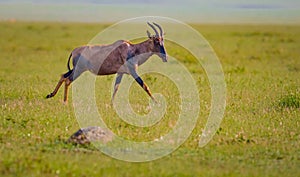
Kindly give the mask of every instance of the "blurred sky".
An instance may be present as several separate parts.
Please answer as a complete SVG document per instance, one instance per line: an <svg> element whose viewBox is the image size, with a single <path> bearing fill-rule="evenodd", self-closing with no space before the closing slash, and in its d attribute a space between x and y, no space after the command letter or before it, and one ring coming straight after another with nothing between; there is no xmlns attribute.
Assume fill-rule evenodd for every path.
<svg viewBox="0 0 300 177"><path fill-rule="evenodd" d="M66 0L0 0L0 20L7 20L11 19L31 21L63 21L86 22L114 22L125 19L140 16L144 16L148 15L155 16L164 16L174 18L185 22L204 23L268 23L272 24L281 23L285 24L292 23L300 23L300 0L252 0L250 1L242 0L157 0L74 0L70 1Z"/></svg>

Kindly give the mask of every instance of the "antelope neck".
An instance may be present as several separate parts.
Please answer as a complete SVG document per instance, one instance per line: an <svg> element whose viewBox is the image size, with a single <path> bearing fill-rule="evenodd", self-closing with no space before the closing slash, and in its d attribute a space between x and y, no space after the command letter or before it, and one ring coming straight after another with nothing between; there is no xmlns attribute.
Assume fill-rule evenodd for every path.
<svg viewBox="0 0 300 177"><path fill-rule="evenodd" d="M153 45L151 40L147 40L138 44L134 44L133 47L133 52L135 56L142 54L150 54L150 52L152 56L153 50Z"/></svg>

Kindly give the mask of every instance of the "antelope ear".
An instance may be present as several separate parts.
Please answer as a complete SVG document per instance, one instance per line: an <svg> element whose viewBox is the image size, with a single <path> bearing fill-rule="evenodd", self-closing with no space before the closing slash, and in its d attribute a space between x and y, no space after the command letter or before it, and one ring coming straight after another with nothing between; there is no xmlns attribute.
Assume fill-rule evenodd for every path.
<svg viewBox="0 0 300 177"><path fill-rule="evenodd" d="M149 31L147 30L148 39L149 38L151 38L151 35Z"/></svg>

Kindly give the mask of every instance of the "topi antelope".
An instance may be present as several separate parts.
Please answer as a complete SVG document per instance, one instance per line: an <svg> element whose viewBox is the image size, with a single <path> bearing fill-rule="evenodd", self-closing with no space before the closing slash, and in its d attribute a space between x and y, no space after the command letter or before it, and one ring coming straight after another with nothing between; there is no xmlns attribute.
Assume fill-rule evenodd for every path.
<svg viewBox="0 0 300 177"><path fill-rule="evenodd" d="M145 62L154 54L158 55L162 60L163 62L167 62L167 56L166 51L164 45L164 41L163 37L164 33L162 27L155 23L152 24L148 22L147 24L152 28L156 35L151 35L149 31L147 30L148 39L145 41L137 44L133 44L128 41L122 40L116 41L115 43L108 45L88 45L79 47L74 49L71 53L69 57L67 66L69 71L62 75L58 83L53 92L47 95L46 98L50 98L55 96L62 84L65 82L64 98L64 102L67 103L68 97L68 89L71 83L76 79L84 72L88 70L94 74L99 75L104 75L117 74L116 80L114 85L114 89L111 102L113 101L115 96L117 92L122 79L123 74L130 74L136 81L147 93L151 98L154 102L155 100L148 87L139 76L137 73L137 67ZM70 60L72 57L73 69L70 69ZM157 31L156 27L158 28L160 32Z"/></svg>

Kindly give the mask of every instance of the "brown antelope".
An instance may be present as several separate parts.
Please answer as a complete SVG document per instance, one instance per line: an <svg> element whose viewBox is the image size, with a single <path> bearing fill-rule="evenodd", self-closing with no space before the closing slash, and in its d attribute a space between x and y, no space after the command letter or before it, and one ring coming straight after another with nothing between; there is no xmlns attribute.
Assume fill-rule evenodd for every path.
<svg viewBox="0 0 300 177"><path fill-rule="evenodd" d="M166 51L164 45L164 41L163 37L164 33L160 25L153 23L153 25L148 22L147 24L155 31L155 35L151 35L149 31L147 30L148 39L145 41L137 44L133 44L128 41L122 40L116 41L115 43L108 45L87 45L76 48L72 51L69 57L67 66L69 71L62 75L58 83L53 92L47 95L46 98L50 98L56 95L61 85L65 82L64 101L67 104L68 94L68 89L71 83L76 79L84 72L88 70L94 74L99 75L108 75L117 73L116 81L115 81L113 94L112 97L112 101L113 101L122 79L123 74L130 74L136 81L147 93L155 102L155 100L148 87L139 76L137 73L137 67L145 62L154 54L158 55L162 60L163 62L167 62L167 56ZM70 69L70 60L72 57L73 69ZM159 34L155 26L159 29L160 33Z"/></svg>

